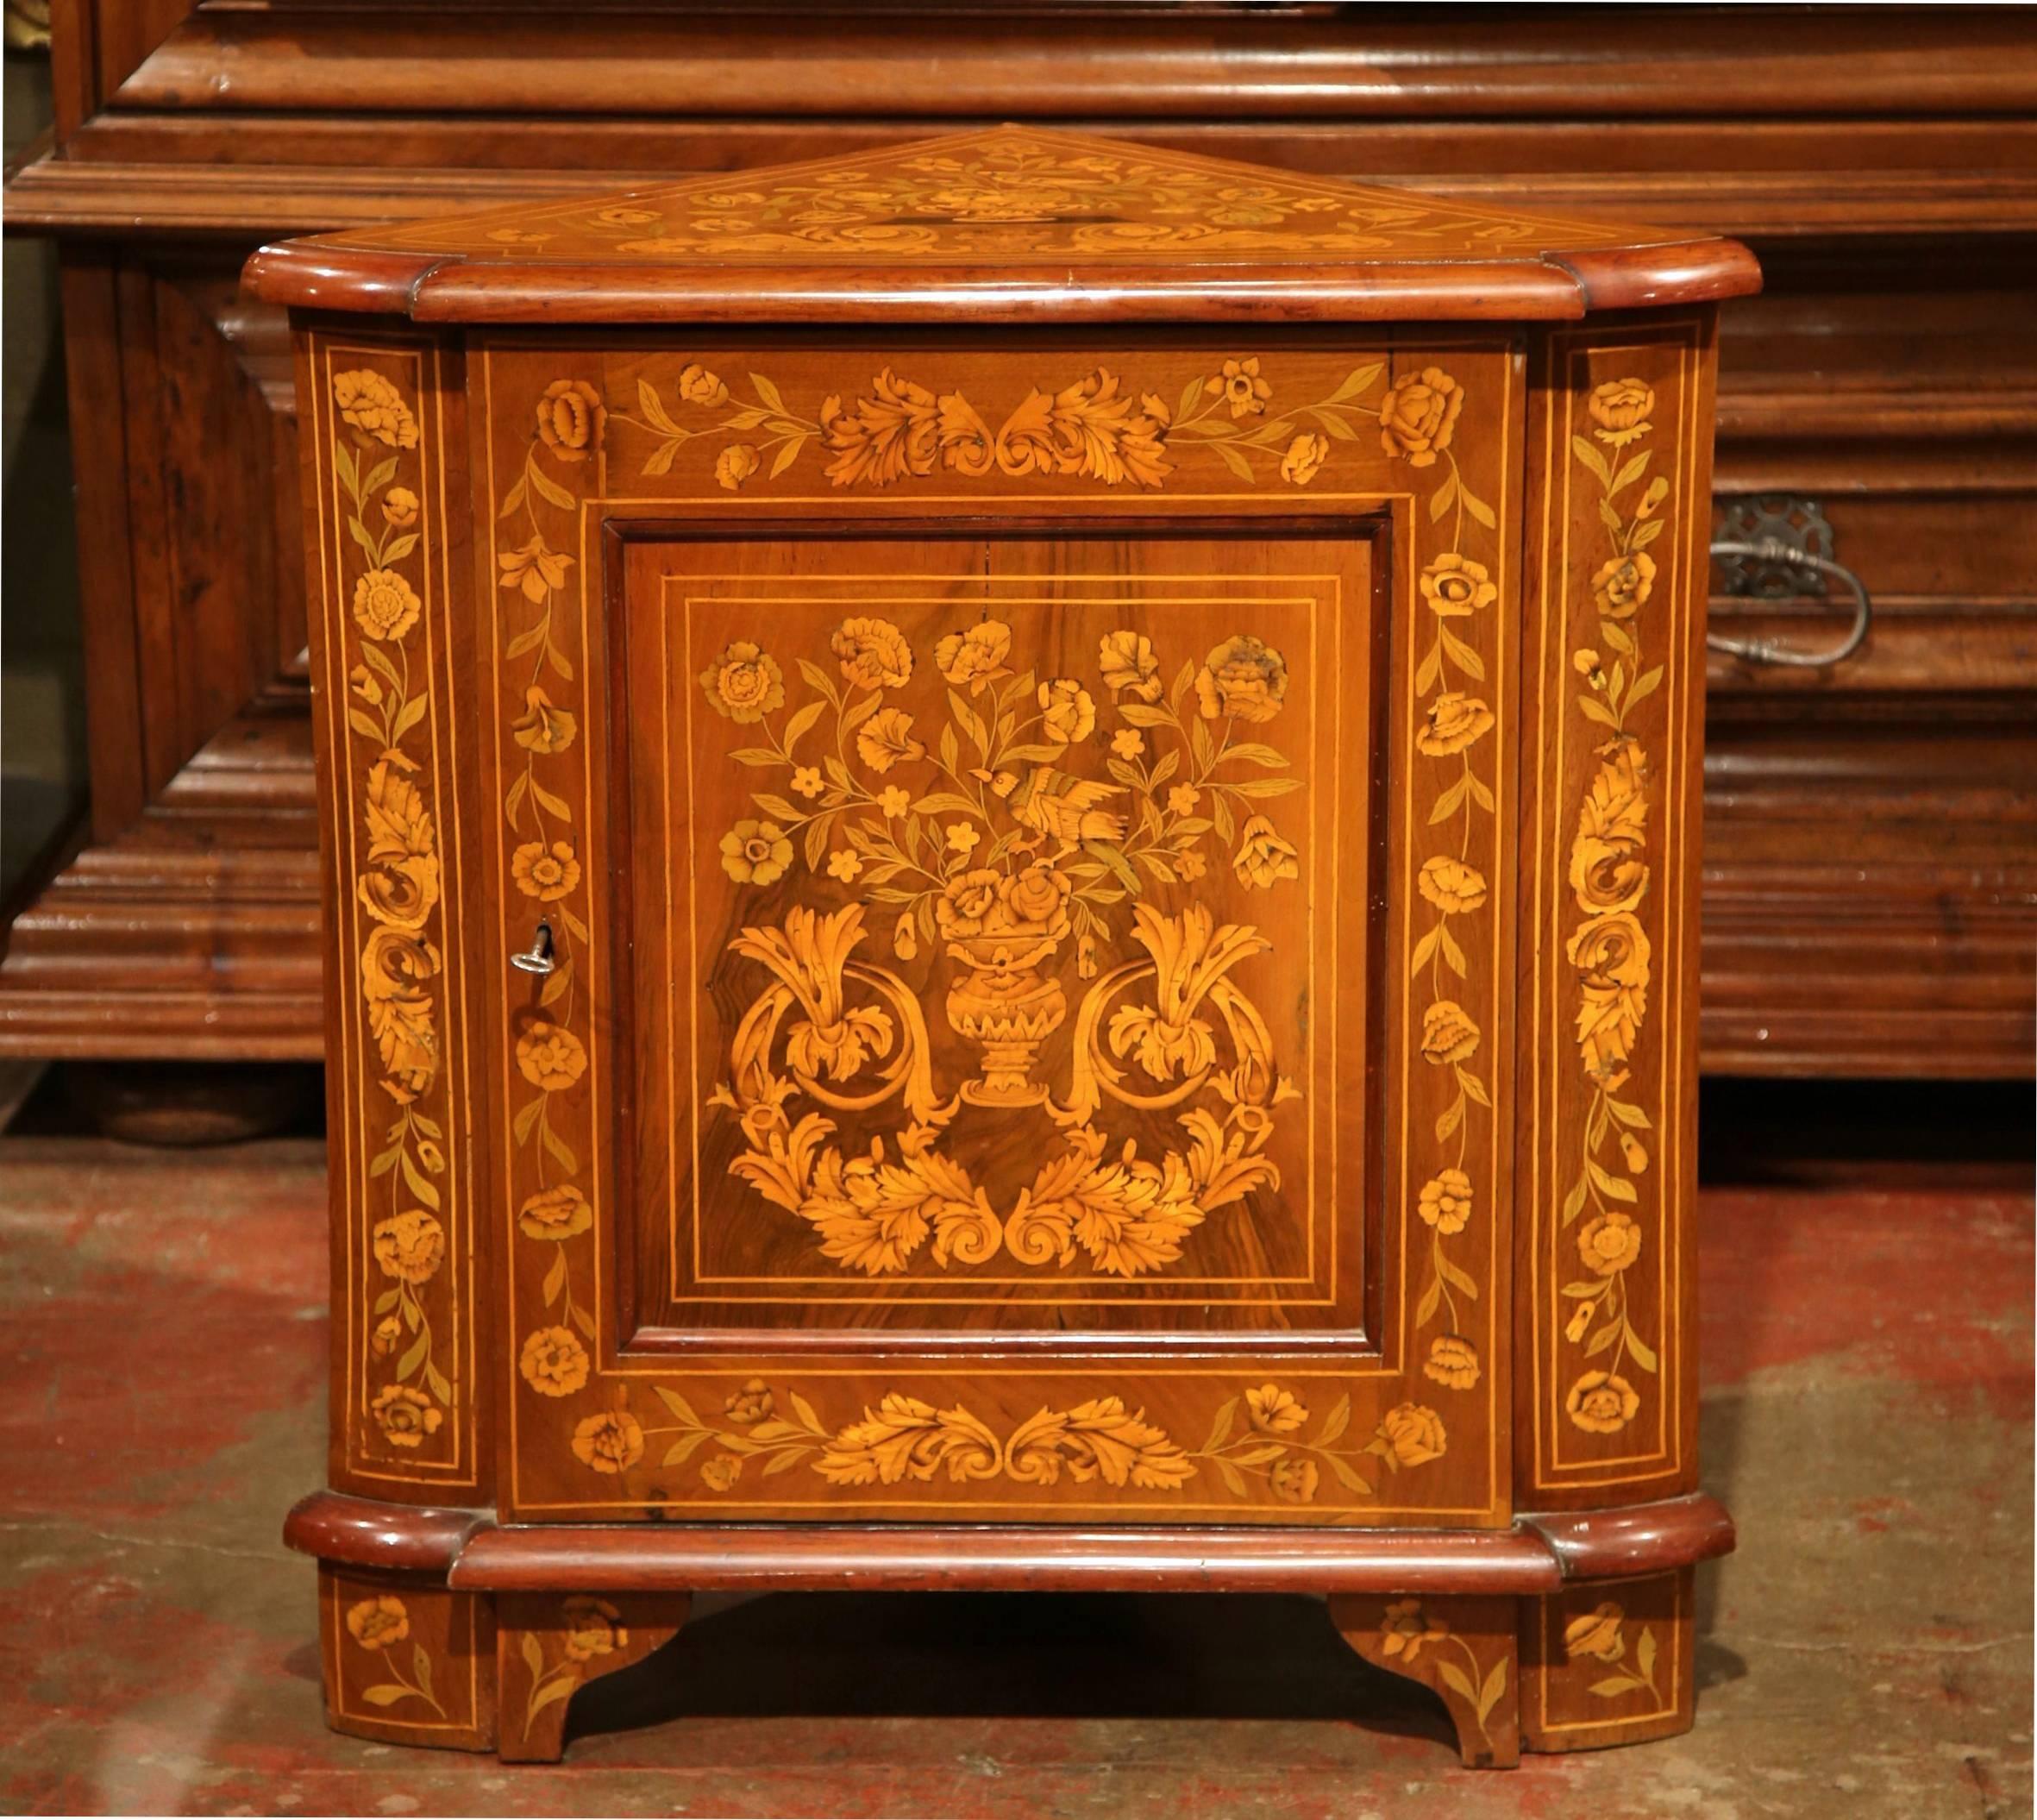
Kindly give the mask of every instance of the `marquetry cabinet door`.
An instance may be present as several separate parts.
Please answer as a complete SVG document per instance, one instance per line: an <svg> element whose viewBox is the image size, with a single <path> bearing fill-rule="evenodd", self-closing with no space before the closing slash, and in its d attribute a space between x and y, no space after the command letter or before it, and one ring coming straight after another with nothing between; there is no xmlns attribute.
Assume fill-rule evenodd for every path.
<svg viewBox="0 0 2037 1820"><path fill-rule="evenodd" d="M548 945L548 976L498 971L506 1508L522 1517L991 1516L1029 1521L1503 1522L1508 1512L1507 1301L1513 772L1524 360L1505 335L1438 342L1383 329L1362 339L1173 337L1081 354L893 339L827 348L718 336L472 350L477 650L486 878L498 956Z"/></svg>

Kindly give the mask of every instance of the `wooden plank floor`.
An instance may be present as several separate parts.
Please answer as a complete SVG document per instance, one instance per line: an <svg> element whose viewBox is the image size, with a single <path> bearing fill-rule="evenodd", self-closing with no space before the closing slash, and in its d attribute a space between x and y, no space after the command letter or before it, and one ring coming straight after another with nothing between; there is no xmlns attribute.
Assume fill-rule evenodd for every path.
<svg viewBox="0 0 2037 1820"><path fill-rule="evenodd" d="M1728 1145L1741 1182L1708 1189L1702 1209L1707 1483L1739 1516L1741 1553L1701 1574L1700 1724L1686 1740L1475 1777L1457 1768L1439 1716L1402 1683L1373 1674L1339 1645L1308 1600L785 1597L713 1603L657 1660L591 1693L564 1769L503 1769L492 1760L392 1751L326 1734L320 1722L310 1567L279 1545L283 1509L321 1476L325 1322L322 1148L312 1139L174 1154L70 1135L0 1137L0 1809L18 1812L955 1816L1589 1816L1593 1818L2028 1815L2031 1798L2032 1206L2019 1171L1961 1163L1956 1130L1933 1158L1876 1174L1777 1167Z"/></svg>

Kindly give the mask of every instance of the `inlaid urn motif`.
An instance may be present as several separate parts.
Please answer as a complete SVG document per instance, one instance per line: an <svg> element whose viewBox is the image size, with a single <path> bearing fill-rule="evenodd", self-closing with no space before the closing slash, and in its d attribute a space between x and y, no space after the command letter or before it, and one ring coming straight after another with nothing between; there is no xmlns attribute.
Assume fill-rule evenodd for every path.
<svg viewBox="0 0 2037 1820"><path fill-rule="evenodd" d="M1067 909L1071 884L1066 874L1047 864L1036 864L1016 875L976 870L954 882L937 903L936 915L949 957L969 970L949 987L944 1005L953 1029L981 1047L984 1074L962 1083L961 1095L974 1105L1008 1108L1037 1105L1048 1098L1048 1085L1032 1077L1037 1048L1066 1020L1067 995L1053 968L1071 926Z"/></svg>

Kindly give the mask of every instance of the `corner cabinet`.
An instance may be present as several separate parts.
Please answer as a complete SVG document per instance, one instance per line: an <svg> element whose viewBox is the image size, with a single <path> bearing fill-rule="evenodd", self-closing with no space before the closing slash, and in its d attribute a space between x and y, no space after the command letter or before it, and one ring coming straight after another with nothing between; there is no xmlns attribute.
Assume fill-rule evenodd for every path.
<svg viewBox="0 0 2037 1820"><path fill-rule="evenodd" d="M692 1591L736 1586L1312 1591L1354 1649L1436 1690L1472 1763L1680 1732L1692 1721L1692 1564L1731 1545L1725 1514L1696 1491L1692 1302L1697 815L1715 303L1758 282L1736 244L1366 189L1068 135L1010 129L582 202L287 243L256 256L248 283L294 317L327 904L335 1357L330 1484L293 1514L290 1540L320 1560L326 1699L334 1725L372 1738L556 1757L571 1693L674 1633Z"/></svg>

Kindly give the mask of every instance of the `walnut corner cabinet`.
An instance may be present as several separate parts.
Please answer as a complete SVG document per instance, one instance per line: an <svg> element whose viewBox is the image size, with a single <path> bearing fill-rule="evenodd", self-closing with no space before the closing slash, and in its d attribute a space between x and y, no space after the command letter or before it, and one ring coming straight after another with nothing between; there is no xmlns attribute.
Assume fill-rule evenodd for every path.
<svg viewBox="0 0 2037 1820"><path fill-rule="evenodd" d="M317 1559L329 1722L367 1738L556 1759L574 1691L672 1637L699 1589L1305 1591L1363 1658L1433 1689L1472 1765L1680 1733L1693 1722L1693 1564L1731 1547L1731 1522L1697 1488L1692 1241L1701 701L1716 306L1759 281L1737 243L1322 180L1069 135L1010 128L646 191L285 243L254 257L248 283L294 320L327 907L334 1340L329 1484L292 1513L288 1538Z"/></svg>

